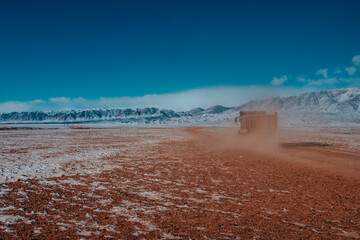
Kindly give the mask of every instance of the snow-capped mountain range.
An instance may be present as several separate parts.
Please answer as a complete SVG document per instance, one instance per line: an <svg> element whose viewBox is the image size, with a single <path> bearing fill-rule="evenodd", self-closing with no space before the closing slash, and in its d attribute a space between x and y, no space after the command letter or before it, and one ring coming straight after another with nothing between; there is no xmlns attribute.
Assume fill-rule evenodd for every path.
<svg viewBox="0 0 360 240"><path fill-rule="evenodd" d="M203 122L212 122L218 120L223 120L231 117L225 117L227 113L235 116L237 109L233 107L215 106L207 109L198 108L184 112L176 112L172 110L155 108L127 109L101 109L79 110L68 110L44 112L40 111L28 112L20 112L4 113L0 115L0 122L7 123L37 122L48 123L61 123L90 122L111 121L125 123L139 123L143 124L154 123L180 123Z"/></svg>
<svg viewBox="0 0 360 240"><path fill-rule="evenodd" d="M33 122L52 123L94 122L109 121L124 123L157 124L161 124L165 123L174 124L209 123L229 123L233 121L234 117L238 115L238 110L265 110L273 112L278 111L282 122L287 125L298 124L315 124L360 123L360 88L348 88L346 89L338 89L307 93L296 96L288 96L276 97L269 99L257 101L252 101L238 107L226 107L218 105L207 109L198 108L183 112L177 112L172 110L153 108L131 109L101 109L79 110L69 110L46 112L37 111L33 112L16 112L0 114L0 122L7 123Z"/></svg>
<svg viewBox="0 0 360 240"><path fill-rule="evenodd" d="M286 124L341 124L345 123L356 124L360 123L360 88L347 88L345 89L339 89L319 91L317 92L306 93L296 96L277 97L265 100L248 102L248 103L241 106L240 109L245 110L262 109L270 111L275 111L279 112L280 116Z"/></svg>

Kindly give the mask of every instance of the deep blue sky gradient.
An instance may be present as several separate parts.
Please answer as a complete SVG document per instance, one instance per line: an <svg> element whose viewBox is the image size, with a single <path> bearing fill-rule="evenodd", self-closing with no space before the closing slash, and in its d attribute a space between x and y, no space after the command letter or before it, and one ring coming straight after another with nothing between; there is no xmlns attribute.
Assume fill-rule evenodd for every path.
<svg viewBox="0 0 360 240"><path fill-rule="evenodd" d="M289 80L284 84L290 86L300 86L304 84L296 80L295 76L305 75L312 77L317 69L350 66L353 55L360 54L360 1L210 1L183 0L165 1L30 1L5 0L0 2L0 102L9 101L24 101L54 97L83 97L89 99L104 97L141 96L146 94L175 92L204 87L230 85L236 86L257 85L268 85L274 76L289 75ZM346 86L342 84L333 87Z"/></svg>

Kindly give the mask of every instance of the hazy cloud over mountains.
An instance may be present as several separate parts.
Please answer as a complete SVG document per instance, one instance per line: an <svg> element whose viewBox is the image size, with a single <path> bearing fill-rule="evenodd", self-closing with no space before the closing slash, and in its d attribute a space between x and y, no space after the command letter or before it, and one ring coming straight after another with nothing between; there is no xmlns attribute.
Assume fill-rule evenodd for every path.
<svg viewBox="0 0 360 240"><path fill-rule="evenodd" d="M59 97L46 100L38 100L23 102L19 102L13 101L0 103L0 112L12 112L35 111L52 111L68 109L82 109L105 108L137 108L154 107L168 109L172 109L178 111L186 111L198 107L207 108L215 105L232 106L238 106L252 100L257 100L277 96L290 95L294 95L314 90L310 88L284 87L245 86L243 87L223 86L225 87L214 87L190 90L182 92L163 94L153 94L136 97L120 97L92 99Z"/></svg>

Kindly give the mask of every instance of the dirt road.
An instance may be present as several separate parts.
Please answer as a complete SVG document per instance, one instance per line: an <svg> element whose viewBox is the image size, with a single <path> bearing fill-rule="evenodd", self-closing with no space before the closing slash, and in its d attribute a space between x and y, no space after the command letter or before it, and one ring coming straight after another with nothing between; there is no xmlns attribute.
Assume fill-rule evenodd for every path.
<svg viewBox="0 0 360 240"><path fill-rule="evenodd" d="M296 239L327 239L360 238L360 158L356 143L359 138L356 131L350 130L351 135L334 129L310 131L285 130L276 137L251 136L246 138L237 136L231 128L191 128L185 129L77 130L56 132L57 140L66 142L67 138L82 139L76 149L84 154L97 147L109 148L113 151L94 162L90 161L96 156L88 156L84 159L63 164L65 175L54 177L38 177L2 183L0 201L0 236L5 239L51 239L102 239L106 238L135 239ZM4 142L2 156L13 162L25 152L39 151L22 145L20 153L15 150L21 146L13 144L32 135L31 131L15 132L8 131L0 136L14 139ZM108 167L91 172L86 171L75 174L65 170L81 165L85 169L101 161ZM39 141L44 138L44 132L38 131L33 133Z"/></svg>

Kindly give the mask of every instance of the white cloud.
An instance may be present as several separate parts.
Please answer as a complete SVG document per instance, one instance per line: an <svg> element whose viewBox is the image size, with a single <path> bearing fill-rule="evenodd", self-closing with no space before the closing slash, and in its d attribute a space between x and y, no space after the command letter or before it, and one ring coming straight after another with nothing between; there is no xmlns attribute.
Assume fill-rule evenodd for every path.
<svg viewBox="0 0 360 240"><path fill-rule="evenodd" d="M320 69L314 74L319 75L323 75L324 78L328 78L328 69L327 68L325 69Z"/></svg>
<svg viewBox="0 0 360 240"><path fill-rule="evenodd" d="M320 86L325 84L326 85L331 85L335 84L339 82L337 79L338 78L331 78L315 79L307 79L303 77L299 77L298 80L300 82L304 82L308 84L309 85L316 86Z"/></svg>
<svg viewBox="0 0 360 240"><path fill-rule="evenodd" d="M357 70L356 68L352 66L353 67L345 67L345 71L347 71L347 73L351 76L355 74Z"/></svg>
<svg viewBox="0 0 360 240"><path fill-rule="evenodd" d="M358 87L358 85L360 82L360 77L355 77L357 78L351 77L349 78L341 77L339 80L346 83L351 83L351 87Z"/></svg>
<svg viewBox="0 0 360 240"><path fill-rule="evenodd" d="M34 100L31 102L40 104L43 103L47 103L45 101L40 99L35 99L37 100Z"/></svg>
<svg viewBox="0 0 360 240"><path fill-rule="evenodd" d="M360 55L357 55L353 57L352 60L353 64L357 66L360 66Z"/></svg>
<svg viewBox="0 0 360 240"><path fill-rule="evenodd" d="M251 100L258 100L283 95L288 96L316 90L315 88L307 87L297 88L299 87L277 87L247 86L239 87L233 86L226 86L222 87L214 87L198 89L174 93L162 94L154 94L137 97L100 98L96 99L72 98L72 99L63 97L59 98L51 98L46 101L40 100L25 102L8 102L0 103L0 112L31 111L52 111L68 109L81 109L104 108L136 108L153 107L171 109L178 111L186 111L198 107L207 108L215 105L234 106L239 106Z"/></svg>
<svg viewBox="0 0 360 240"><path fill-rule="evenodd" d="M271 85L276 86L282 85L284 82L288 80L288 77L285 75L279 78L275 77L274 77L272 81L271 80Z"/></svg>
<svg viewBox="0 0 360 240"><path fill-rule="evenodd" d="M59 97L55 98L49 98L49 101L55 103L65 103L71 101L71 98L63 97Z"/></svg>
<svg viewBox="0 0 360 240"><path fill-rule="evenodd" d="M305 86L315 86L332 85L340 83L347 83L348 87L350 85L357 88L359 83L358 78L348 77L344 77L343 71L344 72L348 72L346 73L350 76L354 76L358 71L359 70L355 67L358 66L360 70L360 55L357 55L352 58L352 62L355 66L344 67L346 68L337 68L333 71L330 73L337 74L342 74L335 77L329 76L329 69L327 68L320 69L314 73L316 74L314 75L321 75L322 77L323 78L316 79L300 77L298 77L298 81L301 82L305 83Z"/></svg>

